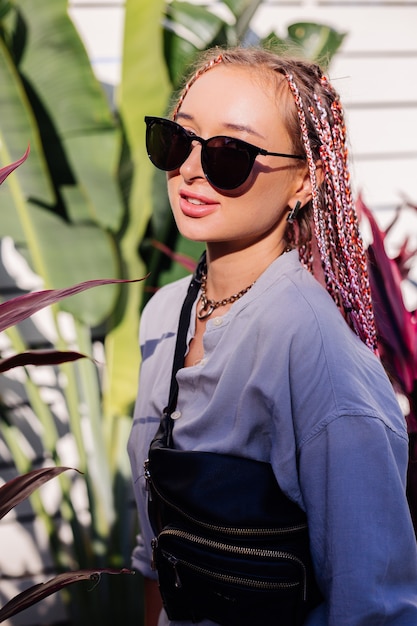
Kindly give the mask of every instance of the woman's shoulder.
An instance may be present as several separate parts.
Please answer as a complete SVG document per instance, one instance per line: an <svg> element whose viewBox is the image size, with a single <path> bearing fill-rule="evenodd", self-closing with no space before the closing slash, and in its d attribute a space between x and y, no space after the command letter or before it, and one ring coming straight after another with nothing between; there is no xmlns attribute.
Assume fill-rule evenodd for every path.
<svg viewBox="0 0 417 626"><path fill-rule="evenodd" d="M264 324L272 328L273 332L277 332L311 335L314 328L325 328L327 335L335 326L339 333L344 327L345 323L335 303L325 288L300 262L294 252L275 267L271 267L258 289L255 283L252 295L256 305L260 308Z"/></svg>
<svg viewBox="0 0 417 626"><path fill-rule="evenodd" d="M271 288L262 303L261 313L258 317L262 326L262 334L266 338L265 343L273 353L279 345L280 354L286 353L291 360L303 363L306 367L329 372L332 378L350 378L354 372L359 378L370 372L379 380L383 374L380 361L349 326L339 309L323 285L307 270L301 264L293 262L286 267L275 282L271 282Z"/></svg>

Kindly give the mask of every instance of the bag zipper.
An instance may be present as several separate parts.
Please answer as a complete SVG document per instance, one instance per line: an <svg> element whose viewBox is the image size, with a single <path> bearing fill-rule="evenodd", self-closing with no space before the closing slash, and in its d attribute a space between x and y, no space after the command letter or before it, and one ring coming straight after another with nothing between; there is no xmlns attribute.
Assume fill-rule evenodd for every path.
<svg viewBox="0 0 417 626"><path fill-rule="evenodd" d="M197 573L204 575L221 582L231 584L241 585L255 589L272 591L280 589L287 589L299 586L299 582L280 582L262 581L250 578L228 574L224 574L210 570L178 558L166 551L161 552L173 568L175 579L174 586L178 589L182 588L182 582L177 567L178 564L182 565Z"/></svg>
<svg viewBox="0 0 417 626"><path fill-rule="evenodd" d="M212 549L222 552L228 552L238 556L267 558L272 559L284 559L295 563L302 569L302 589L303 601L306 601L306 584L307 574L305 565L301 559L290 553L283 551L242 546L228 544L203 537L194 534L180 529L164 529L160 534L158 538L154 538L151 543L153 556L152 561L153 567L155 567L155 556L160 536L171 536L182 539ZM162 553L173 566L176 580L175 585L178 589L180 581L176 565L179 562L196 571L207 574L213 577L227 582L236 581L249 581L253 580L231 575L216 573L186 561L178 559L173 555L162 549ZM267 589L293 587L300 583L272 583L253 581L253 586L260 588Z"/></svg>
<svg viewBox="0 0 417 626"><path fill-rule="evenodd" d="M185 518L201 527L226 534L237 536L249 536L253 535L264 536L282 535L282 534L298 532L307 529L307 523L302 523L292 526L277 528L252 528L232 527L222 526L204 522L191 516L166 498L156 487L152 480L151 473L149 467L149 458L144 463L144 474L150 501L152 501L152 488L158 497L166 504L181 514Z"/></svg>

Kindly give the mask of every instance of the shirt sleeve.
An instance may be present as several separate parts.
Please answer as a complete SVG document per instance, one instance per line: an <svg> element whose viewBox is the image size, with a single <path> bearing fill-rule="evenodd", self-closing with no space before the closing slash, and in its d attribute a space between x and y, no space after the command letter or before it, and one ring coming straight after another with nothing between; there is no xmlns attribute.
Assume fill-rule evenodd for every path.
<svg viewBox="0 0 417 626"><path fill-rule="evenodd" d="M313 437L304 443L300 451L300 483L309 521L312 554L318 581L325 598L325 604L310 615L305 626L323 625L323 611L329 626L369 626L374 625L399 626L417 624L417 569L416 542L405 494L405 484L408 448L406 436L389 428L386 423L375 417L345 415L331 420Z"/></svg>
<svg viewBox="0 0 417 626"><path fill-rule="evenodd" d="M160 289L146 306L141 316L140 331L140 343L142 360L140 369L138 393L135 405L133 422L128 444L128 450L131 468L133 488L138 513L140 529L132 555L132 566L146 577L156 579L156 573L151 567L152 554L151 543L154 536L147 513L148 492L144 475L144 462L148 455L149 446L157 430L163 410L168 398L173 355L180 307L189 282L189 277Z"/></svg>

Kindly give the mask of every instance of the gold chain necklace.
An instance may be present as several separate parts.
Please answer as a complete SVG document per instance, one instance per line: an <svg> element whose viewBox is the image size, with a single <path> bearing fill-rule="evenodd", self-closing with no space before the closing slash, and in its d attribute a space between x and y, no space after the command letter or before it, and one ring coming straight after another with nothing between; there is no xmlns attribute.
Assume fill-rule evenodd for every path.
<svg viewBox="0 0 417 626"><path fill-rule="evenodd" d="M246 293L247 293L254 283L243 289L237 293L227 298L217 301L207 298L206 286L207 280L207 273L205 270L201 276L201 293L200 297L201 307L198 309L197 314L198 319L203 320L207 319L213 312L217 308L234 302L242 297Z"/></svg>

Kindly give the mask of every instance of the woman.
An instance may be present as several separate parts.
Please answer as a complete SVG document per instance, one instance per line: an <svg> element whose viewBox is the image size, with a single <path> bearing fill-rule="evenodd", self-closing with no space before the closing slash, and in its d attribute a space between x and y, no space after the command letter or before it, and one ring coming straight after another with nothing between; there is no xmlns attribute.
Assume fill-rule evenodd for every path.
<svg viewBox="0 0 417 626"><path fill-rule="evenodd" d="M169 199L178 229L187 239L206 242L206 258L201 268L201 288L192 309L184 366L177 375L179 389L175 415L174 446L180 450L199 450L236 455L269 462L282 492L306 512L315 574L323 601L310 610L303 623L308 626L417 625L417 566L416 545L406 499L407 438L405 422L376 353L376 337L364 254L350 188L343 114L337 93L316 65L254 49L211 50L185 86L169 122L147 117L149 158L167 173ZM141 323L142 364L139 390L129 448L141 528L132 563L146 576L147 626L156 626L161 605L151 564L151 541L154 534L149 524L143 464L167 401L180 310L190 281L186 278L161 289L145 308ZM159 624L190 623L170 621L162 610ZM268 624L281 624L278 609ZM203 626L214 623L203 618Z"/></svg>

